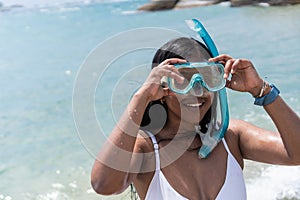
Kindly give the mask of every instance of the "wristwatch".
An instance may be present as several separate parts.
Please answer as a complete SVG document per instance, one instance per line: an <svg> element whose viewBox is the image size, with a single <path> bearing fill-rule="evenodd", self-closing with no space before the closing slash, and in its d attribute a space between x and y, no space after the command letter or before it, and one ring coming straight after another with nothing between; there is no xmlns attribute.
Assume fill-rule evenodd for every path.
<svg viewBox="0 0 300 200"><path fill-rule="evenodd" d="M254 104L260 106L265 106L272 103L273 102L274 102L277 97L280 93L279 89L274 85L272 84L270 84L271 90L268 94L261 97L255 98Z"/></svg>

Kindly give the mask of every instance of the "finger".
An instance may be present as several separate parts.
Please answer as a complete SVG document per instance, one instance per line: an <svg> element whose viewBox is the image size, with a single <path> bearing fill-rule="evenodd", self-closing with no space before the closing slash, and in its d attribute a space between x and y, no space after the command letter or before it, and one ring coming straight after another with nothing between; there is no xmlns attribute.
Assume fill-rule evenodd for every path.
<svg viewBox="0 0 300 200"><path fill-rule="evenodd" d="M184 79L185 78L181 76L177 73L176 72L169 69L163 68L161 68L158 72L160 76L166 76L174 79L180 83L183 83Z"/></svg>
<svg viewBox="0 0 300 200"><path fill-rule="evenodd" d="M232 65L232 67L230 73L233 74L236 72L240 65L241 67L242 63L242 60L240 59L236 59Z"/></svg>
<svg viewBox="0 0 300 200"><path fill-rule="evenodd" d="M232 65L235 61L235 59L231 59L227 61L224 68L224 79L227 79L228 78L232 68Z"/></svg>
<svg viewBox="0 0 300 200"><path fill-rule="evenodd" d="M167 65L163 65L159 67L162 69L165 69L173 72L179 75L180 75L180 73L178 69L178 67L177 69L174 65L168 64Z"/></svg>
<svg viewBox="0 0 300 200"><path fill-rule="evenodd" d="M224 61L222 62L227 62L227 61L232 59L232 57L226 54L222 54L213 58L210 58L209 61L212 62L219 62Z"/></svg>
<svg viewBox="0 0 300 200"><path fill-rule="evenodd" d="M180 74L179 69L178 71L178 67L177 69L174 65L166 65L163 67L178 74Z"/></svg>
<svg viewBox="0 0 300 200"><path fill-rule="evenodd" d="M226 80L226 85L224 86L228 88L231 89L231 81L230 80Z"/></svg>
<svg viewBox="0 0 300 200"><path fill-rule="evenodd" d="M254 69L253 64L251 63L252 62L246 59L236 59L236 60L233 64L231 71L232 74L234 74L237 70L244 69L251 67Z"/></svg>
<svg viewBox="0 0 300 200"><path fill-rule="evenodd" d="M183 59L175 58L169 58L171 59L167 59L162 62L161 65L171 64L182 63L186 63L187 61Z"/></svg>
<svg viewBox="0 0 300 200"><path fill-rule="evenodd" d="M225 66L226 62L224 61L218 61L218 63L223 64L221 65ZM211 62L211 61L210 60L210 62Z"/></svg>

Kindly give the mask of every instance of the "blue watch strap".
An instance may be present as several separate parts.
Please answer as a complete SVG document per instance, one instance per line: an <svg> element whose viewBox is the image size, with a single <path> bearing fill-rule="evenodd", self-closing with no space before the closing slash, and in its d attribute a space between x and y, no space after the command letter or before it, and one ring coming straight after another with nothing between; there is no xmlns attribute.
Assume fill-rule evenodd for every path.
<svg viewBox="0 0 300 200"><path fill-rule="evenodd" d="M269 94L266 95L259 98L255 98L254 104L256 105L263 106L270 104L276 99L280 92L278 88L276 88L276 86L272 84L270 84L271 89L272 88Z"/></svg>

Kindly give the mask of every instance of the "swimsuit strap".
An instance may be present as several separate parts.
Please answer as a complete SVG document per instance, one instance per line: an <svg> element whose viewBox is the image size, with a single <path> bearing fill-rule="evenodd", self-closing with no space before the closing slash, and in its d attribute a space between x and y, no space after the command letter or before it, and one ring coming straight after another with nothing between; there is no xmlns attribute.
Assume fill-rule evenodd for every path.
<svg viewBox="0 0 300 200"><path fill-rule="evenodd" d="M224 137L223 139L222 137L222 141L225 148L228 154L232 154L231 153L227 144Z"/></svg>
<svg viewBox="0 0 300 200"><path fill-rule="evenodd" d="M159 147L157 141L155 137L151 132L147 131L146 132L150 137L152 141L154 149L156 164L156 170L160 170L160 164L159 151Z"/></svg>

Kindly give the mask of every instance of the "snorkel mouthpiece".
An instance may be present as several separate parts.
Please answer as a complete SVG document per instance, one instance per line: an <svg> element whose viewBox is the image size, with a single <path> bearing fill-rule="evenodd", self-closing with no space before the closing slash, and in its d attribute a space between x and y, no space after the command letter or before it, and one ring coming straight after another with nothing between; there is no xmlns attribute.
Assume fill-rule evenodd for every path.
<svg viewBox="0 0 300 200"><path fill-rule="evenodd" d="M198 34L202 39L211 52L214 58L215 57L219 55L219 54L217 49L213 41L208 33L204 27L201 22L196 19L191 19L193 20L185 20L186 23L190 29L198 33Z"/></svg>
<svg viewBox="0 0 300 200"><path fill-rule="evenodd" d="M196 131L201 137L202 145L198 153L200 158L206 158L223 138L227 130L229 122L229 116L226 89L224 88L216 92L220 100L221 118L221 122L217 122L214 118L210 123L208 129L206 133L201 133L199 125L195 127ZM210 51L213 57L215 57L219 55L218 51L213 41L201 22L196 19L186 20L187 25L200 36Z"/></svg>

